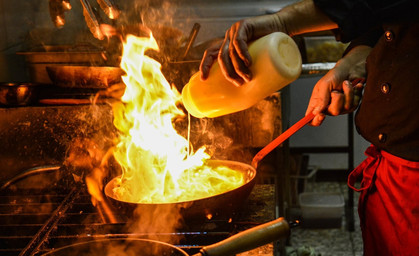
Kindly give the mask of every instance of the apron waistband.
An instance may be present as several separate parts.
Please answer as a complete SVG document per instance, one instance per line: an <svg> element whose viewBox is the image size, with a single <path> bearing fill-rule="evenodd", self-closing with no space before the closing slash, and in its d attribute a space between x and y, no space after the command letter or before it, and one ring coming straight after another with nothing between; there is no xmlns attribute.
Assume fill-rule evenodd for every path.
<svg viewBox="0 0 419 256"><path fill-rule="evenodd" d="M372 144L366 149L365 154L368 157L364 161L349 174L348 179L348 186L355 191L359 192L367 189L370 187L375 175L377 169L380 163L383 158L392 162L411 168L415 169L419 169L419 162L411 161L398 157L389 153L385 151L380 150ZM356 181L361 177L362 177L361 185L360 188L356 188L355 185Z"/></svg>

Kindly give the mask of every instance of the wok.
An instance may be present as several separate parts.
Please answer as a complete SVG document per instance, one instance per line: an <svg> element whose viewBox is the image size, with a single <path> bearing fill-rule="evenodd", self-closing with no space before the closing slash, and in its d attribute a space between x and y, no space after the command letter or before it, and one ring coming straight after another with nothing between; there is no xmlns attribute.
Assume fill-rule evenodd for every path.
<svg viewBox="0 0 419 256"><path fill-rule="evenodd" d="M181 215L185 221L189 223L206 221L210 215L214 221L214 219L227 220L236 216L243 203L248 197L255 184L256 169L249 165L235 161L221 160L210 160L206 163L210 166L227 166L234 170L244 173L245 177L245 183L241 186L235 189L216 195L205 198L189 201L173 203L154 203L147 204L127 202L116 198L113 192L113 189L117 178L113 178L110 182L107 183L104 189L104 193L110 202L118 211L128 216L132 216L134 212L140 215L158 211L159 212L169 212L174 210L172 209L179 209Z"/></svg>
<svg viewBox="0 0 419 256"><path fill-rule="evenodd" d="M185 251L175 246L165 243L157 241L144 239L105 239L76 244L60 248L43 255L48 256L69 256L73 255L77 256L92 255L119 255L152 256L160 255L169 256L189 256ZM203 247L198 254L192 256L226 256L233 255L250 250L271 242L288 237L290 232L290 226L284 218L279 218L272 221L241 232L217 243Z"/></svg>

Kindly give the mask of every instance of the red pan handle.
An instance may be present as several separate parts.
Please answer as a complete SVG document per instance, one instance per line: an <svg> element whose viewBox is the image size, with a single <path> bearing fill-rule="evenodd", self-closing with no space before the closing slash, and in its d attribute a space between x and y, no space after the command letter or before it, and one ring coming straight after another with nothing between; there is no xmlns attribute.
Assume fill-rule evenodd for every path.
<svg viewBox="0 0 419 256"><path fill-rule="evenodd" d="M259 162L262 159L274 149L281 144L296 132L312 120L315 116L312 112L304 117L288 129L281 134L275 139L263 148L256 154L252 160L251 165L256 169ZM362 78L357 78L351 81L353 86L357 85L359 83L364 83L366 79Z"/></svg>
<svg viewBox="0 0 419 256"><path fill-rule="evenodd" d="M275 139L272 141L256 154L252 160L251 165L256 169L259 162L262 159L274 149L281 144L296 132L299 130L313 119L315 115L312 112L304 117L288 129L281 134Z"/></svg>

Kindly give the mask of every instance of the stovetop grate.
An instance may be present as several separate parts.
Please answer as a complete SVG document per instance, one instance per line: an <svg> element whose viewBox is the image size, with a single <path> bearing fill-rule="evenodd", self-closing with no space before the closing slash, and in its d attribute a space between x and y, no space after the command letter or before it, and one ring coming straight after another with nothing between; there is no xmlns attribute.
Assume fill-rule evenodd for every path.
<svg viewBox="0 0 419 256"><path fill-rule="evenodd" d="M216 223L217 228L208 231L200 228L194 228L174 233L132 233L127 230L127 217L116 214L117 223L108 223L92 204L91 199L84 184L75 181L68 171L57 168L57 171L39 174L47 177L30 178L24 182L22 187L13 183L0 191L0 256L26 256L31 255L38 256L54 249L80 242L90 241L95 239L116 238L149 238L151 234L156 240L167 241L169 237L176 236L180 242L174 245L181 248L190 254L196 253L202 246L215 243L228 237L235 232L238 223L232 223L228 221ZM36 188L38 185L42 188ZM42 180L42 184L38 184Z"/></svg>

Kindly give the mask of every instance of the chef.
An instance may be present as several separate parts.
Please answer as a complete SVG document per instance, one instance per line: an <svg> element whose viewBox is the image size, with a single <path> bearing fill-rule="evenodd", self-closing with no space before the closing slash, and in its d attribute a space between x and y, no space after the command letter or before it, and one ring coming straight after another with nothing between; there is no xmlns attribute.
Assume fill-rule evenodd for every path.
<svg viewBox="0 0 419 256"><path fill-rule="evenodd" d="M201 62L201 79L207 79L212 63L217 59L225 77L237 86L253 79L249 67L253 64L247 49L247 43L272 32L280 31L292 36L309 32L332 30L337 40L350 43L343 56L331 70L317 82L313 89L306 113L312 112L316 115L311 124L318 127L323 121L326 114L333 115L345 114L357 110L355 121L357 130L371 145L365 152L367 158L348 176L348 186L361 192L358 209L361 223L365 255L419 255L419 83L419 27L418 18L419 4L414 0L303 0L285 7L275 14L252 17L233 24L227 32L223 41L207 50ZM366 78L365 89L363 83L350 84L354 78ZM359 186L355 187L356 180L362 180Z"/></svg>

